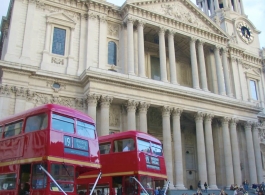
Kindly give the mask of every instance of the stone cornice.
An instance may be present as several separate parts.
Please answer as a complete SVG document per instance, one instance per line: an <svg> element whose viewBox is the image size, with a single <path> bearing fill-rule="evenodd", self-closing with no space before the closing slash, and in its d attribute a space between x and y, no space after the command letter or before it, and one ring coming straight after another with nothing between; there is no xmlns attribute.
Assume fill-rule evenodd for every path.
<svg viewBox="0 0 265 195"><path fill-rule="evenodd" d="M136 19L140 19L145 18L145 22L148 24L157 25L163 25L166 29L170 29L171 28L177 31L181 31L186 32L190 35L191 34L214 42L220 44L224 45L228 43L229 39L225 33L218 27L207 17L205 16L201 13L200 14L196 13L199 17L209 25L212 24L211 27L215 28L215 29L218 33L209 32L209 30L198 28L200 27L194 27L193 22L192 24L186 23L182 21L177 20L171 17L168 17L164 15L157 13L155 13L149 10L139 7L139 5L145 3L150 4L160 2L160 0L156 1L147 1L139 3L136 3L136 5L132 4L128 4L123 7L123 18L126 19L126 17L130 16L134 16ZM183 0L179 0L182 1L188 6L195 12L199 12L196 7L188 3ZM175 2L172 0L167 0L167 2Z"/></svg>

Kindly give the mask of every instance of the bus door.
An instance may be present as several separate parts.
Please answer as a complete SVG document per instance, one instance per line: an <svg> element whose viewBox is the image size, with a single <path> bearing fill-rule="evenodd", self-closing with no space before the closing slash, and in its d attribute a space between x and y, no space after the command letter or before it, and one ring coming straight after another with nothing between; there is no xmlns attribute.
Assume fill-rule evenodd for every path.
<svg viewBox="0 0 265 195"><path fill-rule="evenodd" d="M31 171L31 164L21 164L20 167L19 181L18 186L19 184L18 189L18 193L19 195L21 191L23 191L27 193L31 192L30 191L30 187Z"/></svg>
<svg viewBox="0 0 265 195"><path fill-rule="evenodd" d="M45 195L47 190L48 192L49 190L47 184L47 177L46 173L41 170L40 171L39 164L47 170L47 164L45 163L35 163L33 164L32 164L31 181L31 191L30 195Z"/></svg>
<svg viewBox="0 0 265 195"><path fill-rule="evenodd" d="M94 189L92 195L110 195L110 185L108 184L98 184ZM87 195L89 195L92 189L94 184L89 184L89 189Z"/></svg>
<svg viewBox="0 0 265 195"><path fill-rule="evenodd" d="M138 193L138 186L137 182L133 179L131 178L135 176L124 176L123 179L123 189L124 189L122 194L125 195L137 195Z"/></svg>

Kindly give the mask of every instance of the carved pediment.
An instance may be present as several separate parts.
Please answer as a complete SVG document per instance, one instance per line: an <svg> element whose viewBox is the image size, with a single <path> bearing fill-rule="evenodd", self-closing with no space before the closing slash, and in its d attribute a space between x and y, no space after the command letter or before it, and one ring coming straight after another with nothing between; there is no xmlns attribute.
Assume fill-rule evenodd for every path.
<svg viewBox="0 0 265 195"><path fill-rule="evenodd" d="M193 3L189 1L177 0L173 0L165 2L166 1L158 1L160 0L154 1L139 1L131 0L126 3L130 3L141 8L163 16L171 18L177 21L182 22L200 29L213 33L220 34L226 36L224 32L207 16L196 7Z"/></svg>
<svg viewBox="0 0 265 195"><path fill-rule="evenodd" d="M76 23L72 18L68 16L64 13L57 13L49 15L47 17L47 22L52 23L53 23L65 26L72 28L74 28L76 24Z"/></svg>

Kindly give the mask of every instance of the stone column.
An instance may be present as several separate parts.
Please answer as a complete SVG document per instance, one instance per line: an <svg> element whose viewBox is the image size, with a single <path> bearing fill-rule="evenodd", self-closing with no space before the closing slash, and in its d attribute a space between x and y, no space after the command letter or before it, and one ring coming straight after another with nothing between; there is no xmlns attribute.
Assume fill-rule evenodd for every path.
<svg viewBox="0 0 265 195"><path fill-rule="evenodd" d="M261 158L260 143L259 136L258 123L254 123L253 126L253 133L252 131L253 140L255 155L256 164L257 174L258 183L261 184L263 181L263 171Z"/></svg>
<svg viewBox="0 0 265 195"><path fill-rule="evenodd" d="M73 64L74 56L73 58L74 43L73 44L74 40L74 28L71 28L70 34L69 47L68 55L67 59L68 59L67 65L66 74L71 74L72 70L71 64L72 66Z"/></svg>
<svg viewBox="0 0 265 195"><path fill-rule="evenodd" d="M199 40L198 44L198 48L199 62L200 73L200 77L202 88L204 91L208 91L207 77L205 65L205 59L203 46L204 42L200 40Z"/></svg>
<svg viewBox="0 0 265 195"><path fill-rule="evenodd" d="M138 24L137 29L138 27L138 61L139 65L138 70L138 75L141 77L146 77L145 66L145 59L144 42L144 23L143 21L139 21Z"/></svg>
<svg viewBox="0 0 265 195"><path fill-rule="evenodd" d="M215 60L216 66L217 76L218 82L218 86L219 94L222 95L226 95L225 90L224 82L223 78L224 78L222 66L220 56L220 49L219 47L215 47L214 50Z"/></svg>
<svg viewBox="0 0 265 195"><path fill-rule="evenodd" d="M232 7L231 0L228 0L228 5L230 11Z"/></svg>
<svg viewBox="0 0 265 195"><path fill-rule="evenodd" d="M241 14L241 15L245 15L244 9L243 0L240 0Z"/></svg>
<svg viewBox="0 0 265 195"><path fill-rule="evenodd" d="M249 121L245 123L245 130L246 138L247 152L249 168L250 178L250 184L256 184L257 182L257 176L256 167L255 154L253 144L252 131L251 133L252 122Z"/></svg>
<svg viewBox="0 0 265 195"><path fill-rule="evenodd" d="M169 55L170 74L171 83L174 84L178 84L177 80L176 65L175 53L174 40L174 31L169 31L168 38Z"/></svg>
<svg viewBox="0 0 265 195"><path fill-rule="evenodd" d="M233 11L238 12L238 0L233 0L234 4L233 3L234 9L235 10Z"/></svg>
<svg viewBox="0 0 265 195"><path fill-rule="evenodd" d="M233 166L232 155L231 148L231 144L229 130L228 124L229 120L230 119L226 117L222 119L222 129L223 137L224 151L225 165L226 181L226 185L227 189L231 187L229 186L232 184L234 184L234 179Z"/></svg>
<svg viewBox="0 0 265 195"><path fill-rule="evenodd" d="M233 80L235 88L235 95L236 99L240 99L238 100L242 99L242 95L241 84L240 80L239 69L236 58L232 57L231 61L232 61L233 78Z"/></svg>
<svg viewBox="0 0 265 195"><path fill-rule="evenodd" d="M133 42L134 44L133 37L134 37L133 34L134 34L133 31L133 26L134 20L132 18L128 18L127 21L127 62L128 70L128 74L135 75L134 64L134 46Z"/></svg>
<svg viewBox="0 0 265 195"><path fill-rule="evenodd" d="M98 101L100 97L99 95L95 94L88 94L87 97L87 105L88 107L87 114L94 119L95 123L96 121L96 109Z"/></svg>
<svg viewBox="0 0 265 195"><path fill-rule="evenodd" d="M29 1L27 10L27 14L26 18L24 34L23 41L22 51L21 58L23 59L30 60L31 52L31 46L32 36L34 36L34 32L32 28L34 22L34 18L36 7L36 2L34 1Z"/></svg>
<svg viewBox="0 0 265 195"><path fill-rule="evenodd" d="M195 38L191 38L190 43L190 50L191 60L192 76L193 84L193 88L198 89L200 89L199 83L198 70L197 61L196 48L195 44L196 40Z"/></svg>
<svg viewBox="0 0 265 195"><path fill-rule="evenodd" d="M218 0L214 0L215 13L218 9L219 11L219 4Z"/></svg>
<svg viewBox="0 0 265 195"><path fill-rule="evenodd" d="M206 113L204 122L205 124L205 139L206 151L208 170L208 184L210 189L218 189L217 185L216 184L216 176L215 165L214 148L212 130L212 118L215 116L211 114L207 114Z"/></svg>
<svg viewBox="0 0 265 195"><path fill-rule="evenodd" d="M108 49L107 48L107 27L106 18L105 16L101 16L99 17L100 21L99 28L100 28L99 37L99 45L98 64L99 68L104 69L108 63L107 58L108 54L107 53Z"/></svg>
<svg viewBox="0 0 265 195"><path fill-rule="evenodd" d="M148 133L147 124L147 111L150 105L151 104L149 104L145 102L140 102L139 105L139 111L140 127L140 131L145 132L143 133Z"/></svg>
<svg viewBox="0 0 265 195"><path fill-rule="evenodd" d="M227 52L226 48L223 48L222 53L223 68L224 76L226 90L226 94L230 97L232 97L231 87L230 82L231 84L230 79L230 77L228 65L227 58Z"/></svg>
<svg viewBox="0 0 265 195"><path fill-rule="evenodd" d="M230 132L231 144L232 150L233 166L234 174L235 184L240 185L242 183L242 179L240 165L240 159L238 143L238 137L236 128L238 120L234 118L232 118L230 122Z"/></svg>
<svg viewBox="0 0 265 195"><path fill-rule="evenodd" d="M179 189L185 189L183 179L183 162L182 149L181 130L180 121L180 117L183 109L175 108L173 110L173 134L174 148L175 166L176 184L176 188Z"/></svg>
<svg viewBox="0 0 265 195"><path fill-rule="evenodd" d="M159 47L160 67L161 77L161 81L166 82L168 82L167 77L166 59L166 55L165 42L165 30L164 28L160 28L159 33Z"/></svg>
<svg viewBox="0 0 265 195"><path fill-rule="evenodd" d="M127 105L126 103L127 111L127 120L128 130L136 130L136 115L135 117L136 112L136 108L138 104L139 103L133 100L128 100Z"/></svg>
<svg viewBox="0 0 265 195"><path fill-rule="evenodd" d="M99 133L99 136L108 135L109 133L109 108L111 103L113 99L112 97L107 96L103 96L102 95L100 104L101 106L101 120L100 118L101 124L101 129Z"/></svg>
<svg viewBox="0 0 265 195"><path fill-rule="evenodd" d="M173 171L172 160L172 152L171 137L170 120L170 116L171 108L167 106L164 106L162 109L162 113L163 131L163 148L165 160L166 165L167 169L167 173L168 179L170 182L170 186L172 189L173 185L173 176L172 169Z"/></svg>
<svg viewBox="0 0 265 195"><path fill-rule="evenodd" d="M228 7L227 2L227 0L223 0L223 7L226 8Z"/></svg>
<svg viewBox="0 0 265 195"><path fill-rule="evenodd" d="M199 179L202 183L203 185L203 182L207 182L208 184L207 177L207 170L206 161L205 146L203 124L203 120L204 114L200 112L199 112L195 115L196 127L196 134L197 148L198 166L198 181Z"/></svg>

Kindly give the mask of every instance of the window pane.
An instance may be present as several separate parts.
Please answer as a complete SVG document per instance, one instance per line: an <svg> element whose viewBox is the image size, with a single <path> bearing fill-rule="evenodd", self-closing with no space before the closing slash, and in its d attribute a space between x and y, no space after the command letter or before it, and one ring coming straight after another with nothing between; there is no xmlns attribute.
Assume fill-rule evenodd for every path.
<svg viewBox="0 0 265 195"><path fill-rule="evenodd" d="M55 26L53 36L52 53L60 55L64 55L65 49L66 30L64 29L56 28Z"/></svg>
<svg viewBox="0 0 265 195"><path fill-rule="evenodd" d="M32 179L32 183L31 185L33 189L41 189L46 188L47 184L47 177L44 171L39 169L39 165L41 164L34 164L33 167ZM47 167L46 164L43 164L42 162L41 166L45 168L47 171Z"/></svg>
<svg viewBox="0 0 265 195"><path fill-rule="evenodd" d="M2 133L3 127L0 127L0 134ZM0 136L1 138L1 135Z"/></svg>
<svg viewBox="0 0 265 195"><path fill-rule="evenodd" d="M110 143L103 143L105 144L101 144L99 145L100 153L101 154L109 154L110 153L111 145Z"/></svg>
<svg viewBox="0 0 265 195"><path fill-rule="evenodd" d="M70 118L62 116L55 114L53 114L52 117L52 127L54 130L58 130L69 133L74 133L74 120Z"/></svg>
<svg viewBox="0 0 265 195"><path fill-rule="evenodd" d="M152 152L157 155L162 156L162 145L160 145L152 143Z"/></svg>
<svg viewBox="0 0 265 195"><path fill-rule="evenodd" d="M252 80L250 80L250 86L251 98L255 100L258 100L257 92L256 87L256 82Z"/></svg>
<svg viewBox="0 0 265 195"><path fill-rule="evenodd" d="M150 143L149 142L138 139L137 142L138 151L146 152L150 153L151 152L150 147Z"/></svg>
<svg viewBox="0 0 265 195"><path fill-rule="evenodd" d="M14 173L10 173L12 174L0 174L0 191L5 190L14 190L16 187L16 174Z"/></svg>
<svg viewBox="0 0 265 195"><path fill-rule="evenodd" d="M116 64L117 59L116 61L117 48L116 43L112 41L111 40L108 44L108 64L112 65L116 65L117 63Z"/></svg>
<svg viewBox="0 0 265 195"><path fill-rule="evenodd" d="M13 123L5 126L5 130L4 135L5 139L7 137L9 137L20 134L22 130L23 122L24 121L20 121Z"/></svg>
<svg viewBox="0 0 265 195"><path fill-rule="evenodd" d="M70 165L58 164L52 164L51 167L51 174L56 181L70 181L70 182L74 181L74 167Z"/></svg>
<svg viewBox="0 0 265 195"><path fill-rule="evenodd" d="M34 116L29 117L26 122L25 132L30 132L38 130L46 129L48 124L48 117L46 113L42 114Z"/></svg>
<svg viewBox="0 0 265 195"><path fill-rule="evenodd" d="M117 152L123 152L130 151L134 150L134 140L132 139L122 139L124 140L120 140L114 141L114 151Z"/></svg>
<svg viewBox="0 0 265 195"><path fill-rule="evenodd" d="M156 57L151 57L151 77L153 80L157 80L159 81L161 80L160 69L160 59Z"/></svg>
<svg viewBox="0 0 265 195"><path fill-rule="evenodd" d="M77 121L77 134L81 136L94 139L96 138L95 133L95 126L81 121Z"/></svg>

